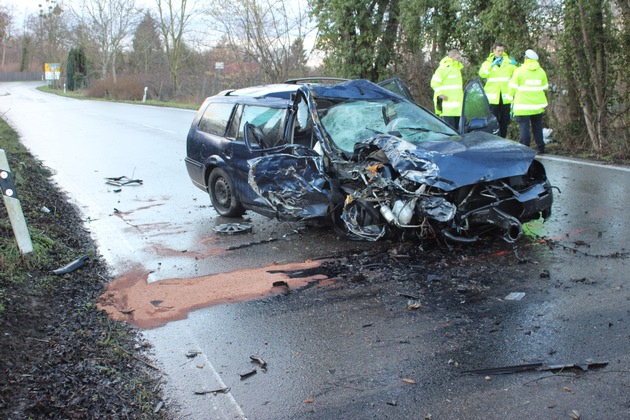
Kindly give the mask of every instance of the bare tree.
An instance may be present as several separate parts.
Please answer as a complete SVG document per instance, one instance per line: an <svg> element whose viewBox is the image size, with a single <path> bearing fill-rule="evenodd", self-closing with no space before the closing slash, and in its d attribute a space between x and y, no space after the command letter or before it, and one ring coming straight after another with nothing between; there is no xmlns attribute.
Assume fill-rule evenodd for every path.
<svg viewBox="0 0 630 420"><path fill-rule="evenodd" d="M100 62L101 72L104 79L111 71L114 82L116 82L116 58L121 51L125 42L141 16L134 0L85 0L79 10L74 12L81 24L90 29L90 36L94 39L94 43L97 47L96 54Z"/></svg>
<svg viewBox="0 0 630 420"><path fill-rule="evenodd" d="M306 11L300 7L300 2L284 0L218 0L206 11L212 20L211 26L216 27L228 41L229 45L251 61L255 62L261 67L269 82L279 82L303 67L304 60L302 52L296 54L295 48L302 45L308 31L308 17Z"/></svg>
<svg viewBox="0 0 630 420"><path fill-rule="evenodd" d="M13 22L13 10L3 5L0 5L0 41L2 48L2 55L0 63L4 68L5 63L6 46L11 34L11 29Z"/></svg>
<svg viewBox="0 0 630 420"><path fill-rule="evenodd" d="M49 62L60 63L65 61L69 48L69 38L70 30L64 15L65 13L59 7L55 7L54 12L47 12L37 15L33 14L27 18L26 26L33 36L34 57L43 63Z"/></svg>
<svg viewBox="0 0 630 420"><path fill-rule="evenodd" d="M181 64L188 54L184 41L184 36L196 12L196 2L187 0L155 0L158 10L158 24L163 40L165 48L175 96L178 94L180 86L179 73Z"/></svg>

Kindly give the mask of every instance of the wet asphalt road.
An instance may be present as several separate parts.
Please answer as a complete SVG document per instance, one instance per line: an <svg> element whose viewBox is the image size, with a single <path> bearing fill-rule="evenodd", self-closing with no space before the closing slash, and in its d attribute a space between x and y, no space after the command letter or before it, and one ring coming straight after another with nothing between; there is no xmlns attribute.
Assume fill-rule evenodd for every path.
<svg viewBox="0 0 630 420"><path fill-rule="evenodd" d="M528 228L548 241L524 240L513 246L497 242L486 248L443 250L410 260L396 244L345 242L327 229L270 221L255 215L248 216L255 227L250 235L217 236L212 227L226 221L214 216L206 195L192 186L184 169L184 140L194 112L189 111L65 99L37 92L33 83L1 83L0 112L16 128L26 146L56 172L55 179L78 204L115 277L138 265L150 272L149 281L191 277L344 254L370 253L335 281L263 299L209 307L192 312L186 319L144 332L166 374L167 405L178 418L425 418L569 418L579 412L580 418L630 418L630 296L627 271L630 210L630 170L543 156L551 183L559 188L551 219L543 225L534 222ZM463 374L465 370L539 362L552 364L581 363L588 359L610 362L605 368L579 373L572 369L559 373L534 371L502 375ZM358 267L377 261L384 249L399 255L389 267L376 264L360 279L353 277ZM141 186L116 187L105 183L105 177L124 176L144 180ZM250 361L253 354L268 362L265 371ZM401 295L418 296L419 309L408 308L409 298ZM504 299L511 292L526 293L520 301ZM242 380L239 375L255 369L257 373ZM194 393L229 388L228 393ZM245 247L226 252L233 245Z"/></svg>

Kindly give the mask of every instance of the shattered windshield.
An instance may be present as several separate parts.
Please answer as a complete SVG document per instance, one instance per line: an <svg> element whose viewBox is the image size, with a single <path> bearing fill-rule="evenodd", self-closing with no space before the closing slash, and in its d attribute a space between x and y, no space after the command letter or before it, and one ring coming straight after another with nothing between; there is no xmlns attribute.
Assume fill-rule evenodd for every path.
<svg viewBox="0 0 630 420"><path fill-rule="evenodd" d="M392 99L381 99L377 100L349 100L332 106L320 113L322 123L335 145L345 152L352 153L355 144L380 135L387 135L396 136L414 144L458 134L440 120L423 109L407 101Z"/></svg>

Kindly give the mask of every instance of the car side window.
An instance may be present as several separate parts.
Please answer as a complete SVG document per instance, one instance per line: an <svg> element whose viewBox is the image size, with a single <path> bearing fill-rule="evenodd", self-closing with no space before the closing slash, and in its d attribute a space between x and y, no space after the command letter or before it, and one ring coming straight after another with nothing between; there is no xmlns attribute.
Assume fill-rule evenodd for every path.
<svg viewBox="0 0 630 420"><path fill-rule="evenodd" d="M225 134L226 129L234 104L230 103L212 103L209 104L200 120L199 129L204 132L221 136Z"/></svg>
<svg viewBox="0 0 630 420"><path fill-rule="evenodd" d="M249 123L259 128L264 136L265 144L270 147L278 144L282 141L283 135L283 124L285 113L285 109L279 108L272 108L261 106L257 106L245 105L242 110L237 139L244 140L244 129L245 123Z"/></svg>
<svg viewBox="0 0 630 420"><path fill-rule="evenodd" d="M235 110L226 134L226 138L233 139L237 138L240 124L243 113L243 105L239 104Z"/></svg>

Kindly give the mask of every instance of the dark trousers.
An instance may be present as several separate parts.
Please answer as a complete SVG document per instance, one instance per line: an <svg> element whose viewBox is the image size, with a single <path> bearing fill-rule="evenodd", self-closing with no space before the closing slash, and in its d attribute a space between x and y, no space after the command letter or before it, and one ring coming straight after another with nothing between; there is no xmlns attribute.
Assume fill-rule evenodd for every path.
<svg viewBox="0 0 630 420"><path fill-rule="evenodd" d="M504 104L500 98L500 104L490 104L490 109L493 115L496 117L499 124L499 135L504 138L506 138L508 128L510 121L511 104Z"/></svg>
<svg viewBox="0 0 630 420"><path fill-rule="evenodd" d="M442 116L442 120L453 128L457 131L459 132L459 123L460 117L452 116Z"/></svg>
<svg viewBox="0 0 630 420"><path fill-rule="evenodd" d="M530 127L539 152L544 152L545 146L543 139L543 127L542 123L543 117L543 113L534 115L522 116L514 117L519 124L520 132L520 143L529 147L531 142Z"/></svg>

